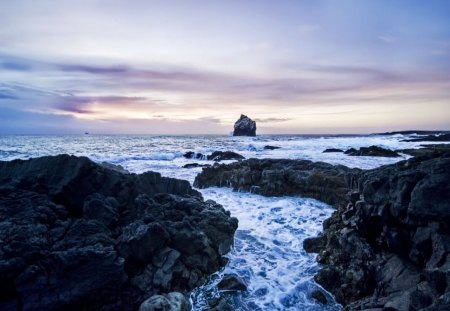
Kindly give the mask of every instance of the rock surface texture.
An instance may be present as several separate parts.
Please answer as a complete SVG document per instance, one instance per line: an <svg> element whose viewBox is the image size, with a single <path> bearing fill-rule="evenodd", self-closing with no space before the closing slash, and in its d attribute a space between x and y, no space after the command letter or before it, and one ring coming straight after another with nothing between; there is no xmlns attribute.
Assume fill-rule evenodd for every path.
<svg viewBox="0 0 450 311"><path fill-rule="evenodd" d="M239 119L235 122L233 136L256 136L256 122L251 119L245 115L241 115Z"/></svg>
<svg viewBox="0 0 450 311"><path fill-rule="evenodd" d="M266 195L299 195L316 198L337 206L337 211L324 224L324 232L321 236L305 240L304 245L306 251L319 253L317 260L323 265L315 277L316 281L336 296L337 301L345 305L346 310L396 310L400 311L419 310L450 310L450 153L434 153L425 157L414 158L371 170L360 170L300 160L260 160L252 159L228 165L220 165L206 169L196 178L196 184L201 187L216 186L230 186L237 190L254 191Z"/></svg>
<svg viewBox="0 0 450 311"><path fill-rule="evenodd" d="M53 157L45 157L23 161L0 162L0 276L0 310L137 310L142 302L151 296L175 291L184 293L201 284L207 276L222 267L225 262L223 255L229 251L237 225L237 219L233 218L219 205L212 201L203 201L200 193L192 189L187 181L163 177L158 173L130 174L94 163L86 158L62 155Z"/></svg>
<svg viewBox="0 0 450 311"><path fill-rule="evenodd" d="M213 186L224 187L230 187L236 190L241 190L269 196L298 195L318 199L330 204L339 204L345 202L352 174L358 172L358 169L351 169L341 165L336 166L321 162L312 162L307 160L249 159L244 161L232 163L227 165L215 165L208 168L204 168L200 174L196 177L194 185L199 188L205 188Z"/></svg>

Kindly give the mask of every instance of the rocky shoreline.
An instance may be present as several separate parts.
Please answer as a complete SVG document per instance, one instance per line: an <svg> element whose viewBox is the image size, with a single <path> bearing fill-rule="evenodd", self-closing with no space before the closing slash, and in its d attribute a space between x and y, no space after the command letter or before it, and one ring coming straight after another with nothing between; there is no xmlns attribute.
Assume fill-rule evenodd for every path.
<svg viewBox="0 0 450 311"><path fill-rule="evenodd" d="M324 222L324 233L319 237L305 240L304 246L307 251L319 253L318 260L323 266L315 277L318 283L335 295L337 301L343 304L347 310L450 310L450 154L446 152L433 152L426 155L371 170L350 169L344 166L335 166L324 163L299 160L263 160L251 159L227 165L216 165L205 169L196 178L195 185L200 188L212 186L229 187L239 191L249 191L264 195L298 195L315 198L333 205L338 209L333 216Z"/></svg>
<svg viewBox="0 0 450 311"><path fill-rule="evenodd" d="M0 310L138 310L156 310L157 306L172 305L181 310L186 309L186 301L183 295L204 282L207 276L224 266L227 260L224 256L230 249L238 222L220 205L212 201L204 201L200 193L192 188L187 181L161 177L160 173L148 172L139 175L126 173L122 169L111 165L103 166L83 157L62 155L25 160L16 160L9 162L0 162L0 278Z"/></svg>

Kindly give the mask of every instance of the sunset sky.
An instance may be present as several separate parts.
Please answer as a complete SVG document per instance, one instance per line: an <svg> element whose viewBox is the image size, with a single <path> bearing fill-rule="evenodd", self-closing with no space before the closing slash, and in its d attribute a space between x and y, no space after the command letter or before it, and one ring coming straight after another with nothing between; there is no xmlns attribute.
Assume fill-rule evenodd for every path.
<svg viewBox="0 0 450 311"><path fill-rule="evenodd" d="M199 1L187 0L135 1L101 0L56 1L0 0L0 134L122 133L127 134L228 134L242 112L256 120L259 134L280 133L361 133L413 129L450 129L450 0L295 0L291 1L255 0Z"/></svg>

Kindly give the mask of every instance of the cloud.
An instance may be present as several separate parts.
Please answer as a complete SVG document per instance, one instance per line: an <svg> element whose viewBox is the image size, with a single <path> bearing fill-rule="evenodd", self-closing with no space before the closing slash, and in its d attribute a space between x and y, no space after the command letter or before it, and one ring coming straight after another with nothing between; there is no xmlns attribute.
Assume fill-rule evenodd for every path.
<svg viewBox="0 0 450 311"><path fill-rule="evenodd" d="M378 39L388 44L391 44L396 42L397 40L397 38L393 36L389 35L382 35L378 36Z"/></svg>

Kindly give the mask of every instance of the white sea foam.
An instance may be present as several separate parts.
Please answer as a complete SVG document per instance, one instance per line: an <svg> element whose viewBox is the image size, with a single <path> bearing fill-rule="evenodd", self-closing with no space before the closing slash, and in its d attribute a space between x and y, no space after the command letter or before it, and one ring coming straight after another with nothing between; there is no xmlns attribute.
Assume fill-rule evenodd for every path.
<svg viewBox="0 0 450 311"><path fill-rule="evenodd" d="M237 273L245 279L249 288L248 292L228 297L236 310L341 310L340 306L333 303L326 306L315 303L309 296L310 292L318 286L312 279L318 268L314 255L305 253L302 247L302 240L320 233L322 221L328 217L333 210L328 206L315 200L304 198L284 198L266 197L244 193L233 192L228 189L211 188L201 190L205 199L213 199L231 211L232 215L239 219L239 228L235 237L235 247L229 255L229 264L215 276L231 272ZM120 165L132 172L139 173L150 170L157 171L166 176L189 180L191 184L201 168L185 169L181 167L188 163L199 162L212 165L213 161L186 159L182 155L188 151L209 154L217 150L224 151L228 150L237 152L248 158L273 158L306 159L362 168L372 168L398 161L409 157L405 155L400 158L356 157L348 156L342 153L322 153L327 148L349 149L376 145L392 149L415 148L424 143L401 142L407 135L338 137L270 136L244 137L214 136L115 136L79 135L81 136L0 136L0 160L26 159L26 158L65 153L88 157L98 162L105 161ZM194 311L207 310L204 298L218 294L215 286L218 280L212 277L210 282L195 291L192 296ZM269 151L263 148L268 145L282 148Z"/></svg>

